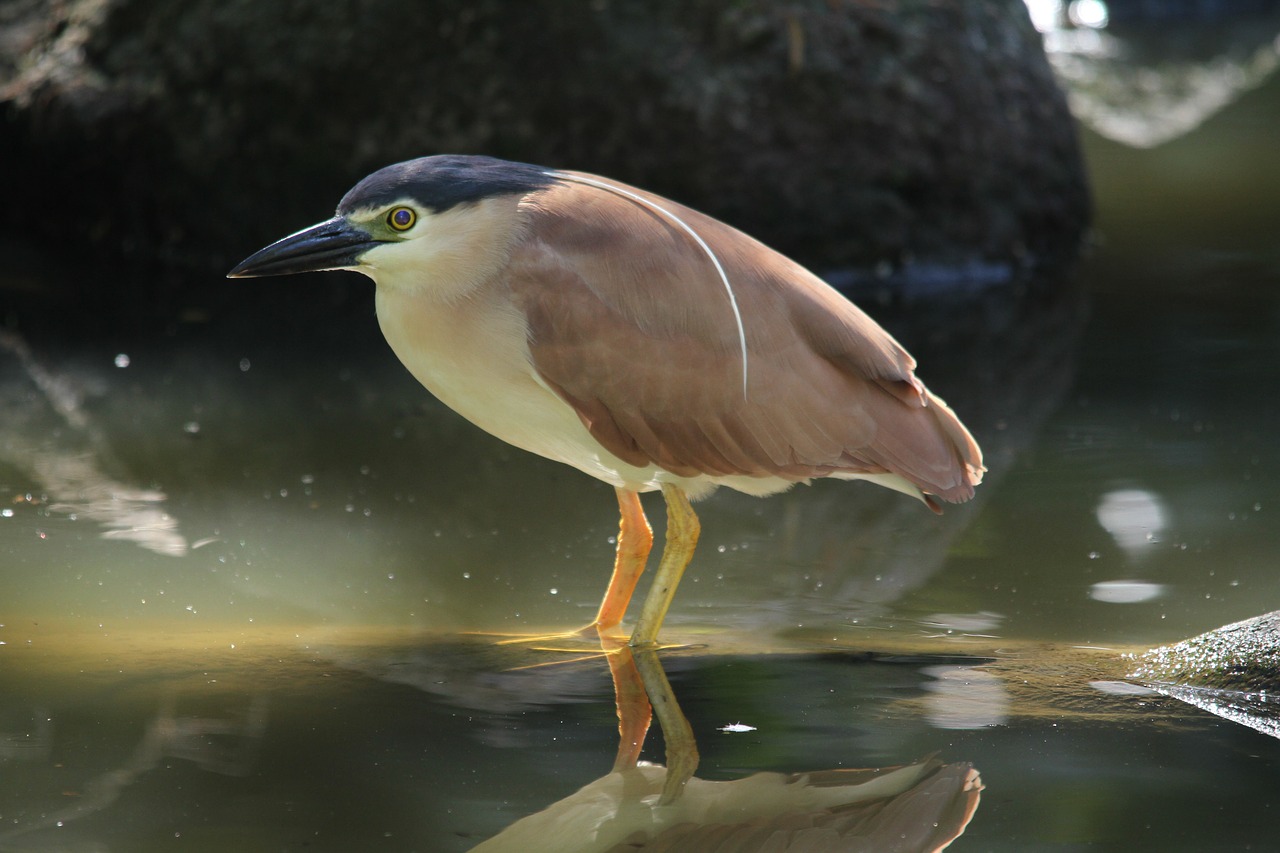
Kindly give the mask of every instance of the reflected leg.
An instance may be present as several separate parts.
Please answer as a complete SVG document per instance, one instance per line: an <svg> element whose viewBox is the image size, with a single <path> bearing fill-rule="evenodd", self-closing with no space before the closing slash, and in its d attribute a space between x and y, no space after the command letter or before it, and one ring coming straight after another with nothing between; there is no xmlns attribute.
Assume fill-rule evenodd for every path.
<svg viewBox="0 0 1280 853"><path fill-rule="evenodd" d="M613 768L614 772L634 768L637 764L652 718L652 711L643 680L636 666L630 647L618 640L601 639L602 647L609 665L615 692L616 707L619 723L619 745Z"/></svg>
<svg viewBox="0 0 1280 853"><path fill-rule="evenodd" d="M666 773L659 805L669 805L678 798L697 767L700 757L690 724L680 708L654 647L633 650L635 665L640 674L654 713L658 719L666 745Z"/></svg>

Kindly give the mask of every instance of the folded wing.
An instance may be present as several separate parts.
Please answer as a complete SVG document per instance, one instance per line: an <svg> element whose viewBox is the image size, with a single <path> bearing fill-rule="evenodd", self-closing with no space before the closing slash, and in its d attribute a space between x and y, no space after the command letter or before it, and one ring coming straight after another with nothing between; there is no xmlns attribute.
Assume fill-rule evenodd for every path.
<svg viewBox="0 0 1280 853"><path fill-rule="evenodd" d="M797 264L726 225L668 200L624 186L689 224L719 259L736 297L746 336L747 380L744 394L741 337L724 283L705 250L669 218L645 205L595 186L563 182L525 198L526 232L512 259L509 287L529 318L529 347L536 372L574 408L595 439L621 460L640 467L653 464L681 476L714 475L772 476L795 480L819 476L897 473L925 493L949 501L968 500L983 471L980 449L955 415L914 377L914 360L892 337L852 303Z"/></svg>

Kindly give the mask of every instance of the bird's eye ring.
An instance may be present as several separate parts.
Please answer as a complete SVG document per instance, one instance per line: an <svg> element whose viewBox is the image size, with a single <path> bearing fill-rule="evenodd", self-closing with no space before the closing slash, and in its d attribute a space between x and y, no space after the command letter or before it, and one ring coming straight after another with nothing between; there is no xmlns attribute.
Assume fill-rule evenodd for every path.
<svg viewBox="0 0 1280 853"><path fill-rule="evenodd" d="M415 224L417 216L414 210L408 207L397 207L389 212L386 219L388 226L394 230L401 232L409 230Z"/></svg>

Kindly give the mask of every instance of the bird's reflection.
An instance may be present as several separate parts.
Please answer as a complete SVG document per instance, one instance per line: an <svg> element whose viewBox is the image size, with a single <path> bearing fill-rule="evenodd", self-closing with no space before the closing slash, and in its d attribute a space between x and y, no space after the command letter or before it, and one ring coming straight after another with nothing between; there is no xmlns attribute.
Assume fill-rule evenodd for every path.
<svg viewBox="0 0 1280 853"><path fill-rule="evenodd" d="M791 774L764 772L731 781L710 781L694 777L699 758L692 730L679 706L655 649L633 649L619 640L601 640L613 680L619 721L619 745L613 771L569 796L519 821L473 849L477 853L551 851L578 853L597 851L804 851L869 850L938 851L962 834L977 808L983 787L977 770L965 763L944 763L933 756L904 766L857 770L823 770ZM666 767L638 761L644 739L655 715L666 740Z"/></svg>

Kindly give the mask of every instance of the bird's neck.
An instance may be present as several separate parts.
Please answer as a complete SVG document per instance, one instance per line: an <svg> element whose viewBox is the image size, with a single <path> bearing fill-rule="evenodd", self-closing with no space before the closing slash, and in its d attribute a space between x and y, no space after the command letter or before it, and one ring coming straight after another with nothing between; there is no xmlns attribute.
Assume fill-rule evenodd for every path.
<svg viewBox="0 0 1280 853"><path fill-rule="evenodd" d="M499 276L472 287L464 298L440 301L431 293L378 286L375 302L379 324L386 340L401 361L422 384L449 405L467 416L468 400L525 379L530 374L526 321L511 302L510 295Z"/></svg>

